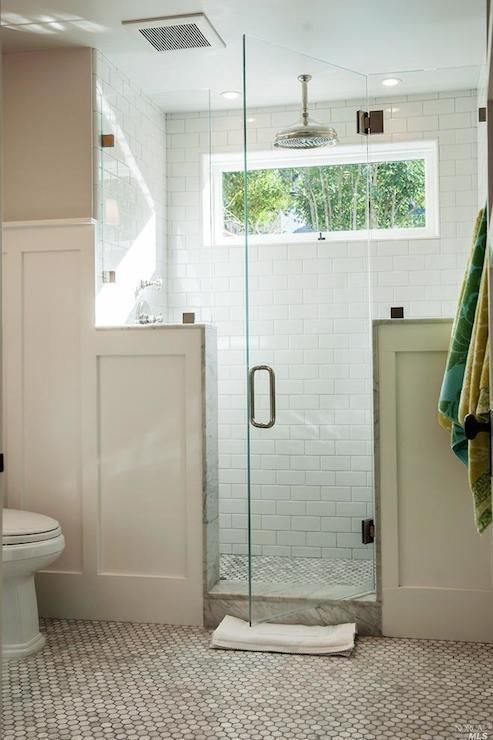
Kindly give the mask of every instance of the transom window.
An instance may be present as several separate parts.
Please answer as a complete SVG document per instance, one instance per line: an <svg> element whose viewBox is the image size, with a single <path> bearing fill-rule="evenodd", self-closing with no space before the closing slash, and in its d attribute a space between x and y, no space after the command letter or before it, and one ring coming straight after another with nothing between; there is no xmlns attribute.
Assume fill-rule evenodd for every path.
<svg viewBox="0 0 493 740"><path fill-rule="evenodd" d="M318 237L320 231L327 240L346 241L366 239L427 238L438 236L438 186L436 141L371 144L368 151L364 146L338 146L333 149L307 152L249 152L248 157L248 232L250 241L260 243L308 241ZM220 244L243 243L245 230L243 154L222 154L211 156L211 169L213 242ZM210 224L210 192L204 202L206 219Z"/></svg>

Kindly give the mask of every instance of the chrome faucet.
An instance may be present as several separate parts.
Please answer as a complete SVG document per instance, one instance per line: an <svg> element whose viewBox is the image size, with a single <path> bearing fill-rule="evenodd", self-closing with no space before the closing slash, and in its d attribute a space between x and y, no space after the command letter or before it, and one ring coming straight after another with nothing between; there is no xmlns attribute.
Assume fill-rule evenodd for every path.
<svg viewBox="0 0 493 740"><path fill-rule="evenodd" d="M143 325L155 324L159 324L163 323L163 317L161 313L156 314L156 315L146 312L145 309L146 304L142 301L137 305L136 316L136 322Z"/></svg>
<svg viewBox="0 0 493 740"><path fill-rule="evenodd" d="M145 288L152 287L161 288L163 284L163 279L160 277L153 279L141 279L139 283L139 290L144 290Z"/></svg>

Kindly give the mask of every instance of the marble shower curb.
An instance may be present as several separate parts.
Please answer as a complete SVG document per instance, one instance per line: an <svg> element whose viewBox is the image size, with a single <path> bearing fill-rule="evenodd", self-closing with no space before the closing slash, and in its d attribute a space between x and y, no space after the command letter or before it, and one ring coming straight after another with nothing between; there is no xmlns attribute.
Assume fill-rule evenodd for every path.
<svg viewBox="0 0 493 740"><path fill-rule="evenodd" d="M298 599L280 596L262 597L253 596L253 617L255 621L263 621L273 619L281 623L290 624L319 625L332 625L347 622L356 622L359 634L364 635L378 636L382 635L381 616L381 602L374 600L330 600ZM248 596L244 596L208 593L204 600L204 627L215 628L227 614L246 620L249 620L249 611Z"/></svg>

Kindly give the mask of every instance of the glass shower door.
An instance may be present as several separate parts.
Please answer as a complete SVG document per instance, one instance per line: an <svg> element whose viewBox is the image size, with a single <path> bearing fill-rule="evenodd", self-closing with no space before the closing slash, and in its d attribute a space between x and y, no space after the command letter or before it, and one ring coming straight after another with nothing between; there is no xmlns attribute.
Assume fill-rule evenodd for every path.
<svg viewBox="0 0 493 740"><path fill-rule="evenodd" d="M362 522L373 518L371 335L369 288L368 195L368 158L367 135L357 132L357 110L367 112L366 77L306 56L253 39L246 39L244 49L244 101L245 165L243 182L224 172L223 189L232 203L235 189L246 189L244 226L249 419L247 432L248 450L249 556L251 620L280 619L288 614L311 609L325 601L370 596L375 589L373 544L362 544Z"/></svg>

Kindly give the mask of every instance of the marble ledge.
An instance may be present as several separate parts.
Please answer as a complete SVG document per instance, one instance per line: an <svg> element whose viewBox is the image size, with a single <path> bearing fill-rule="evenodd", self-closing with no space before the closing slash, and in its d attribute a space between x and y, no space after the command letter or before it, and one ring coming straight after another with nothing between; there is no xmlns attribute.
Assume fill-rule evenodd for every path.
<svg viewBox="0 0 493 740"><path fill-rule="evenodd" d="M164 323L150 323L148 324L133 323L129 324L99 325L95 327L97 331L132 330L178 330L176 329L191 330L198 329L203 332L215 330L215 326L212 324L197 323L189 324L176 323L178 324Z"/></svg>

